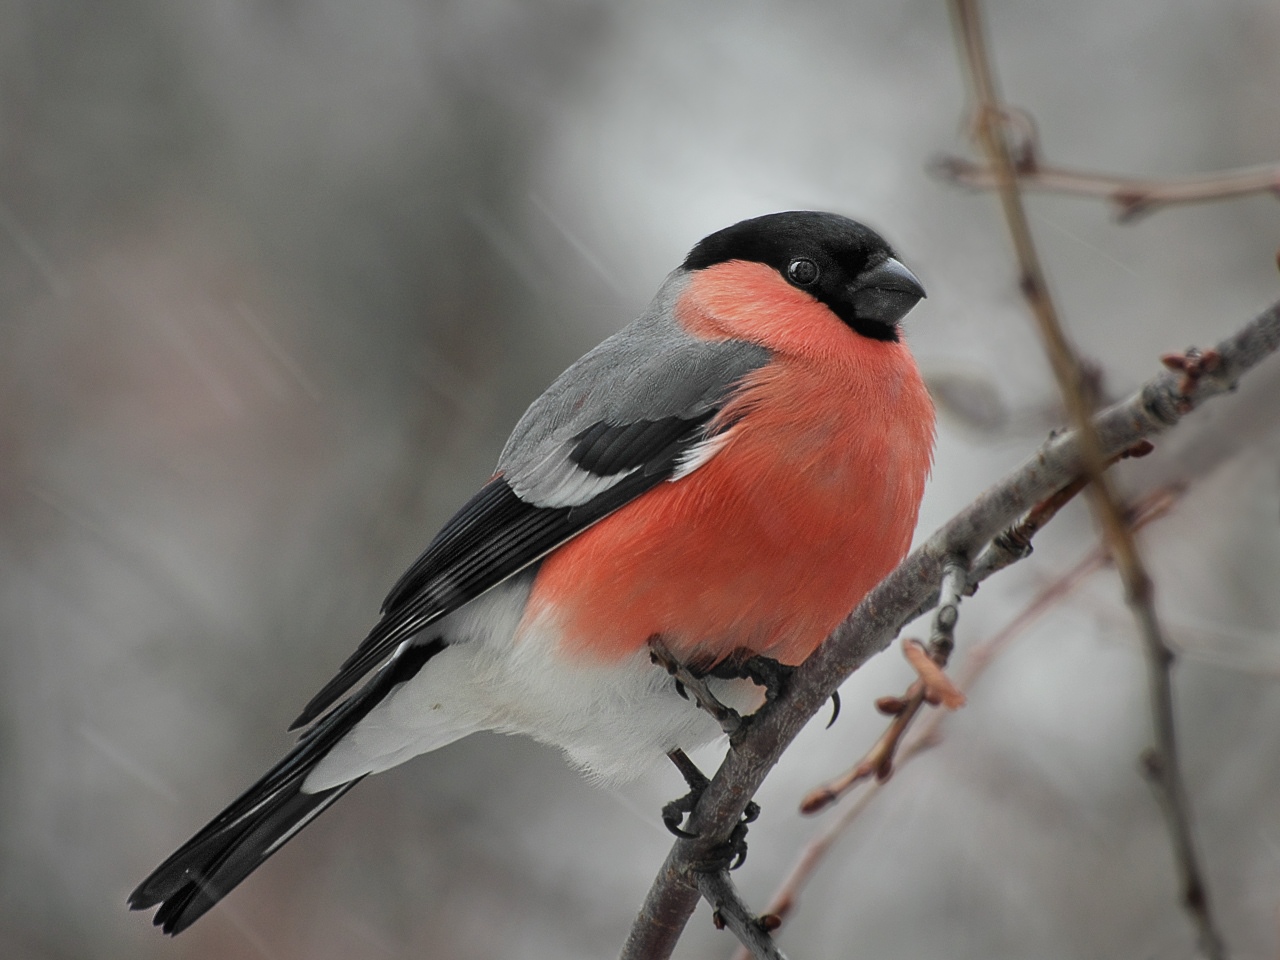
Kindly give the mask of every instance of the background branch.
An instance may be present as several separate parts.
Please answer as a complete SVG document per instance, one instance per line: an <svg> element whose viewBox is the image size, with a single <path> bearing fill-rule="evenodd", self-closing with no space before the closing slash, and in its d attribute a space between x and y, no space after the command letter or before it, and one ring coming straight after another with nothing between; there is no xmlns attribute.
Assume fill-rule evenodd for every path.
<svg viewBox="0 0 1280 960"><path fill-rule="evenodd" d="M704 852L727 837L749 801L786 748L845 678L873 655L884 649L932 593L936 594L946 559L959 553L972 555L1036 504L1072 480L1082 469L1081 443L1077 430L1052 437L1016 470L992 486L918 547L858 605L858 607L797 670L783 695L754 716L747 733L729 753L688 821L699 838L675 842L651 887L621 954L624 960L660 960L669 957L700 896L690 879L690 867ZM1205 400L1233 389L1239 378L1280 347L1280 306L1278 302L1217 347L1222 362L1183 392L1180 379L1167 369L1145 384L1136 394L1100 413L1093 421L1104 453L1111 457L1173 426Z"/></svg>
<svg viewBox="0 0 1280 960"><path fill-rule="evenodd" d="M1109 201L1119 222L1129 222L1168 206L1213 201L1265 192L1280 195L1280 166L1273 164L1180 177L1162 178L1127 177L1073 169L1042 161L1036 146L1032 143L1016 155L1015 171L1018 182L1023 189L1098 198ZM929 171L940 179L962 187L980 190L997 189L999 180L992 166L954 155L944 155L929 164Z"/></svg>
<svg viewBox="0 0 1280 960"><path fill-rule="evenodd" d="M1213 960L1226 957L1225 946L1212 912L1206 881L1196 849L1189 802L1181 772L1173 702L1171 669L1175 657L1154 607L1154 585L1125 518L1125 509L1104 471L1106 455L1091 419L1093 402L1081 364L1062 327L1044 275L1019 190L1015 164L1006 133L1006 112L1001 105L991 62L987 53L979 0L951 0L963 60L976 101L976 134L989 159L1020 269L1019 284L1033 314L1072 423L1079 432L1085 473L1090 481L1091 500L1124 587L1126 600L1133 613L1148 655L1150 693L1155 745L1147 752L1145 766L1150 781L1160 795L1181 880L1182 901L1198 929L1200 949ZM1181 363L1165 361L1186 373L1183 389L1217 360L1210 353L1204 357L1188 355Z"/></svg>

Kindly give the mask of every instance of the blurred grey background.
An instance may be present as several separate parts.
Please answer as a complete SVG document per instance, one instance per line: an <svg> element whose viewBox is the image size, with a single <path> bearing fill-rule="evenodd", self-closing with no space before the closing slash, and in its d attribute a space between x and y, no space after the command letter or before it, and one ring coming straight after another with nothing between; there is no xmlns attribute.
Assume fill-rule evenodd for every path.
<svg viewBox="0 0 1280 960"><path fill-rule="evenodd" d="M0 12L0 949L4 958L578 958L614 956L669 842L657 810L683 787L666 768L620 791L582 781L554 752L522 740L479 735L362 785L178 941L167 941L123 905L132 886L288 747L284 727L369 627L383 592L491 468L506 433L529 401L571 360L632 318L696 239L738 219L788 207L840 210L881 228L930 290L908 321L910 342L947 407L921 526L926 533L1034 447L1056 418L1053 387L1014 288L1006 235L994 201L931 181L924 167L939 151L964 150L964 95L945 6L936 0L596 3L585 0L113 0L4 0ZM795 957L1191 957L1162 821L1136 765L1148 737L1144 664L1113 577L1102 574L1005 653L948 726L945 743L902 772L826 863L781 942ZM1275 957L1280 926L1280 623L1276 360L1236 397L1213 406L1120 478L1133 494L1173 478L1193 481L1175 515L1144 534L1165 615L1186 655L1176 678L1192 801L1219 913L1238 957ZM1171 175L1280 159L1280 8L1266 0L991 2L992 43L1009 100L1034 112L1051 159L1102 170ZM1098 202L1037 197L1032 218L1068 325L1116 397L1155 371L1157 354L1225 336L1276 296L1280 208L1271 196L1168 211L1119 227ZM800 796L856 758L883 726L869 704L909 679L901 656L890 652L847 683L841 722L807 731L767 784L741 886L760 906L816 824L795 813ZM961 619L961 651L989 636L1092 543L1087 512L1073 507L1044 536L1036 557L985 587ZM682 957L727 957L736 944L700 910L679 950Z"/></svg>

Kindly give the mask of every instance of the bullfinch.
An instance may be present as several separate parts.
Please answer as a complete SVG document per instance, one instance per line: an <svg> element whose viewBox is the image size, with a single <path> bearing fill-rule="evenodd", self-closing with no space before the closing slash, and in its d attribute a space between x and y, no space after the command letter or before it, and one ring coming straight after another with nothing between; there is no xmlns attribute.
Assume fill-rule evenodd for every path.
<svg viewBox="0 0 1280 960"><path fill-rule="evenodd" d="M481 730L524 734L562 749L570 761L601 781L618 782L643 772L655 759L712 741L722 730L650 656L655 639L682 664L697 665L725 705L759 703L759 687L717 667L746 656L789 666L800 663L907 552L932 458L935 411L915 363L900 335L900 322L925 291L884 240L866 226L830 212L785 212L746 220L704 238L666 279L642 316L575 362L528 408L505 445L494 474L445 526L387 594L378 623L292 725L305 728L294 749L143 881L128 900L135 910L159 906L154 922L170 935L184 930L359 780Z"/></svg>

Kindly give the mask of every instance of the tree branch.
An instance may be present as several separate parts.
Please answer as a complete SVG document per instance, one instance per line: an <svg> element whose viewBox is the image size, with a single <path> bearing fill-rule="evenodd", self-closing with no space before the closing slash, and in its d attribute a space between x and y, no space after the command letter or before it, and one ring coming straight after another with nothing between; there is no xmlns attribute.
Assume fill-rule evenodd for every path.
<svg viewBox="0 0 1280 960"><path fill-rule="evenodd" d="M1167 206L1218 200L1265 192L1280 195L1280 165L1271 164L1190 176L1163 179L1128 177L1077 170L1041 161L1035 141L1029 141L1016 155L1015 172L1022 189L1099 198L1109 201L1119 222L1130 222ZM934 160L929 167L930 172L946 182L976 190L997 189L997 177L991 166L952 155L945 155Z"/></svg>
<svg viewBox="0 0 1280 960"><path fill-rule="evenodd" d="M892 775L896 755L903 737L928 699L924 685L916 682L900 697L883 697L876 701L877 710L895 717L884 734L854 767L839 777L812 790L803 800L800 808L803 813L815 814L837 801L866 778L873 775L882 783ZM962 589L962 594L972 596L985 578L1032 554L1032 539L1051 519L1085 487L1087 480L1081 475L1039 503L1015 524L998 534L980 554ZM932 595L911 620L938 604L930 653L938 667L945 668L954 640L952 634L947 633L945 646L938 639L945 611L951 605L943 600L947 584L945 576L943 587ZM1142 441L1133 448L1111 459L1109 465L1129 456L1144 456L1154 449L1148 441Z"/></svg>
<svg viewBox="0 0 1280 960"><path fill-rule="evenodd" d="M1154 586L1125 518L1125 511L1108 477L1104 475L1106 454L1091 419L1093 401L1081 364L1062 327L1042 269L1017 182L1017 172L1006 130L1007 111L1002 107L986 46L979 0L952 0L954 23L976 105L975 131L990 163L1020 269L1020 287L1032 311L1072 423L1078 429L1093 507L1125 589L1126 601L1133 613L1148 654L1155 746L1147 753L1151 783L1160 791L1181 880L1183 903L1198 928L1200 949L1213 960L1226 958L1225 947L1212 914L1206 883L1194 843L1189 804L1181 774L1174 715L1171 670L1174 657L1154 607ZM1183 371L1180 389L1185 392L1218 362L1213 352L1166 359L1166 365Z"/></svg>
<svg viewBox="0 0 1280 960"><path fill-rule="evenodd" d="M996 535L1045 498L1073 480L1082 470L1081 441L1075 430L1049 438L1023 465L989 488L930 537L881 582L796 671L783 694L752 717L745 732L731 750L691 815L690 827L700 835L695 839L676 841L654 881L621 953L623 960L662 960L669 957L700 897L690 867L709 849L726 839L761 783L805 723L817 713L844 679L876 653L884 649L929 597L937 593L946 560L954 555L977 555ZM1278 302L1216 348L1222 362L1183 391L1179 377L1165 369L1133 395L1095 416L1094 424L1104 455L1113 456L1172 427L1206 400L1234 389L1239 378L1280 347L1280 306Z"/></svg>
<svg viewBox="0 0 1280 960"><path fill-rule="evenodd" d="M774 942L770 934L782 921L770 913L756 918L742 900L727 871L721 870L714 872L703 872L697 877L699 891L713 908L713 920L718 929L729 928L739 940L746 955L757 960L787 960Z"/></svg>
<svg viewBox="0 0 1280 960"><path fill-rule="evenodd" d="M1067 597L1091 575L1106 566L1109 556L1100 545L1072 567L1041 589L1026 607L996 634L970 650L956 678L956 686L967 694L999 654L1021 635L1026 628ZM876 778L862 794L835 817L807 844L771 898L765 913L784 923L794 910L799 897L817 869L838 840L887 784L889 779ZM940 740L939 731L947 715L947 711L936 711L920 724L898 733L902 743L893 756L895 765L904 765ZM1144 497L1135 508L1131 522L1135 531L1168 515L1185 491L1185 486L1162 487ZM832 791L832 784L810 793L810 799ZM750 954L741 949L732 960L750 960ZM802 812L813 812L802 803ZM876 746L889 735L887 730ZM891 730L899 721L895 718Z"/></svg>

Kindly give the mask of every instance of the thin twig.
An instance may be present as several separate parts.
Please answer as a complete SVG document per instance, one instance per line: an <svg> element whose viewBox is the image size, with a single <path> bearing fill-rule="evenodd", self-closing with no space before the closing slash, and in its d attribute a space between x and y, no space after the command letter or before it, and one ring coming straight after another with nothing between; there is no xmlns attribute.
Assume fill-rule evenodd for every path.
<svg viewBox="0 0 1280 960"><path fill-rule="evenodd" d="M1072 169L1040 160L1037 149L1020 151L1015 168L1018 182L1023 189L1100 198L1111 203L1118 221L1129 222L1167 206L1212 201L1265 192L1280 195L1280 165L1270 164L1204 174L1160 179L1118 176ZM948 154L930 163L930 171L942 180L971 189L996 189L998 180L991 166Z"/></svg>
<svg viewBox="0 0 1280 960"><path fill-rule="evenodd" d="M873 777L877 783L886 782L894 773L902 739L925 703L924 685L917 679L902 698L886 697L876 701L877 709L891 715L892 719L887 728L857 764L843 774L811 790L802 800L800 806L801 814L812 815L818 813L835 803L860 783Z"/></svg>
<svg viewBox="0 0 1280 960"><path fill-rule="evenodd" d="M974 562L968 593L972 594L983 580L1014 562L1031 554L1033 537L1087 486L1087 478L1081 475L1036 506L1019 522L997 536ZM1145 440L1107 461L1109 466L1122 459L1143 457L1154 451L1154 445Z"/></svg>
<svg viewBox="0 0 1280 960"><path fill-rule="evenodd" d="M753 915L740 896L727 871L720 871L700 873L697 881L699 891L712 907L714 921L718 929L729 928L740 941L745 956L757 960L787 960L773 940L771 932L781 924L780 918L768 913L758 917Z"/></svg>
<svg viewBox="0 0 1280 960"><path fill-rule="evenodd" d="M1226 949L1210 908L1206 882L1195 847L1189 805L1181 772L1174 719L1171 672L1174 657L1155 611L1153 583L1125 520L1125 512L1105 472L1105 453L1092 421L1092 403L1078 357L1066 337L1050 295L1018 187L1015 165L1006 133L1005 117L986 47L979 0L951 0L962 56L977 104L976 132L992 169L1019 265L1021 289L1034 315L1072 423L1079 430L1085 471L1090 483L1091 500L1124 587L1127 602L1133 612L1148 653L1155 745L1148 754L1148 769L1159 771L1150 780L1161 792L1182 887L1182 902L1198 929L1200 949L1213 960L1226 957Z"/></svg>
<svg viewBox="0 0 1280 960"><path fill-rule="evenodd" d="M1070 569L1045 586L1017 616L993 636L970 650L958 673L956 684L963 691L970 691L997 656L1010 646L1035 621L1062 602L1092 575L1105 566L1108 559L1108 552L1099 545ZM876 779L808 842L771 898L765 913L785 922L794 911L803 891L836 843L887 784L887 780ZM940 741L940 728L947 718L946 711L936 711L904 737L896 756L897 765L902 766ZM1132 528L1136 531L1168 515L1185 492L1184 486L1170 486L1156 490L1141 499L1133 510ZM732 960L750 960L750 955L739 949Z"/></svg>
<svg viewBox="0 0 1280 960"><path fill-rule="evenodd" d="M972 596L986 579L1010 565L1031 555L1034 536L1086 487L1087 479L1082 475L1076 477L1036 505L1015 523L997 535L979 554L969 573L965 595ZM1154 445L1145 439L1106 460L1109 467L1123 459L1145 457L1154 450ZM939 592L934 591L910 619L920 617L939 602Z"/></svg>
<svg viewBox="0 0 1280 960"><path fill-rule="evenodd" d="M876 709L893 718L884 733L854 767L835 779L814 789L804 797L799 808L803 814L816 814L838 800L862 781L873 776L880 782L888 780L894 772L895 759L903 737L924 705L941 706L954 710L964 705L965 696L943 672L954 648L954 633L959 614L959 605L969 583L965 564L955 557L945 564L929 648L910 638L903 642L903 652L918 676L901 697L889 696L876 700Z"/></svg>
<svg viewBox="0 0 1280 960"><path fill-rule="evenodd" d="M689 824L697 839L677 839L655 878L621 953L624 960L664 960L669 957L700 897L691 866L729 836L750 800L787 747L845 679L872 656L885 649L937 588L946 560L956 555L975 556L1002 530L1082 472L1081 436L1074 430L1050 437L1027 461L985 491L926 540L876 586L791 677L782 694L753 715L745 735L735 743L691 814ZM1280 347L1280 303L1276 303L1216 347L1221 363L1183 390L1179 376L1165 369L1133 395L1095 416L1094 424L1105 455L1113 456L1177 425L1188 413L1214 397L1233 390L1239 379Z"/></svg>
<svg viewBox="0 0 1280 960"><path fill-rule="evenodd" d="M934 663L939 667L945 667L955 644L954 634L958 619L961 600L965 594L968 581L968 564L954 557L944 569L939 605L936 612L931 636L929 653Z"/></svg>

